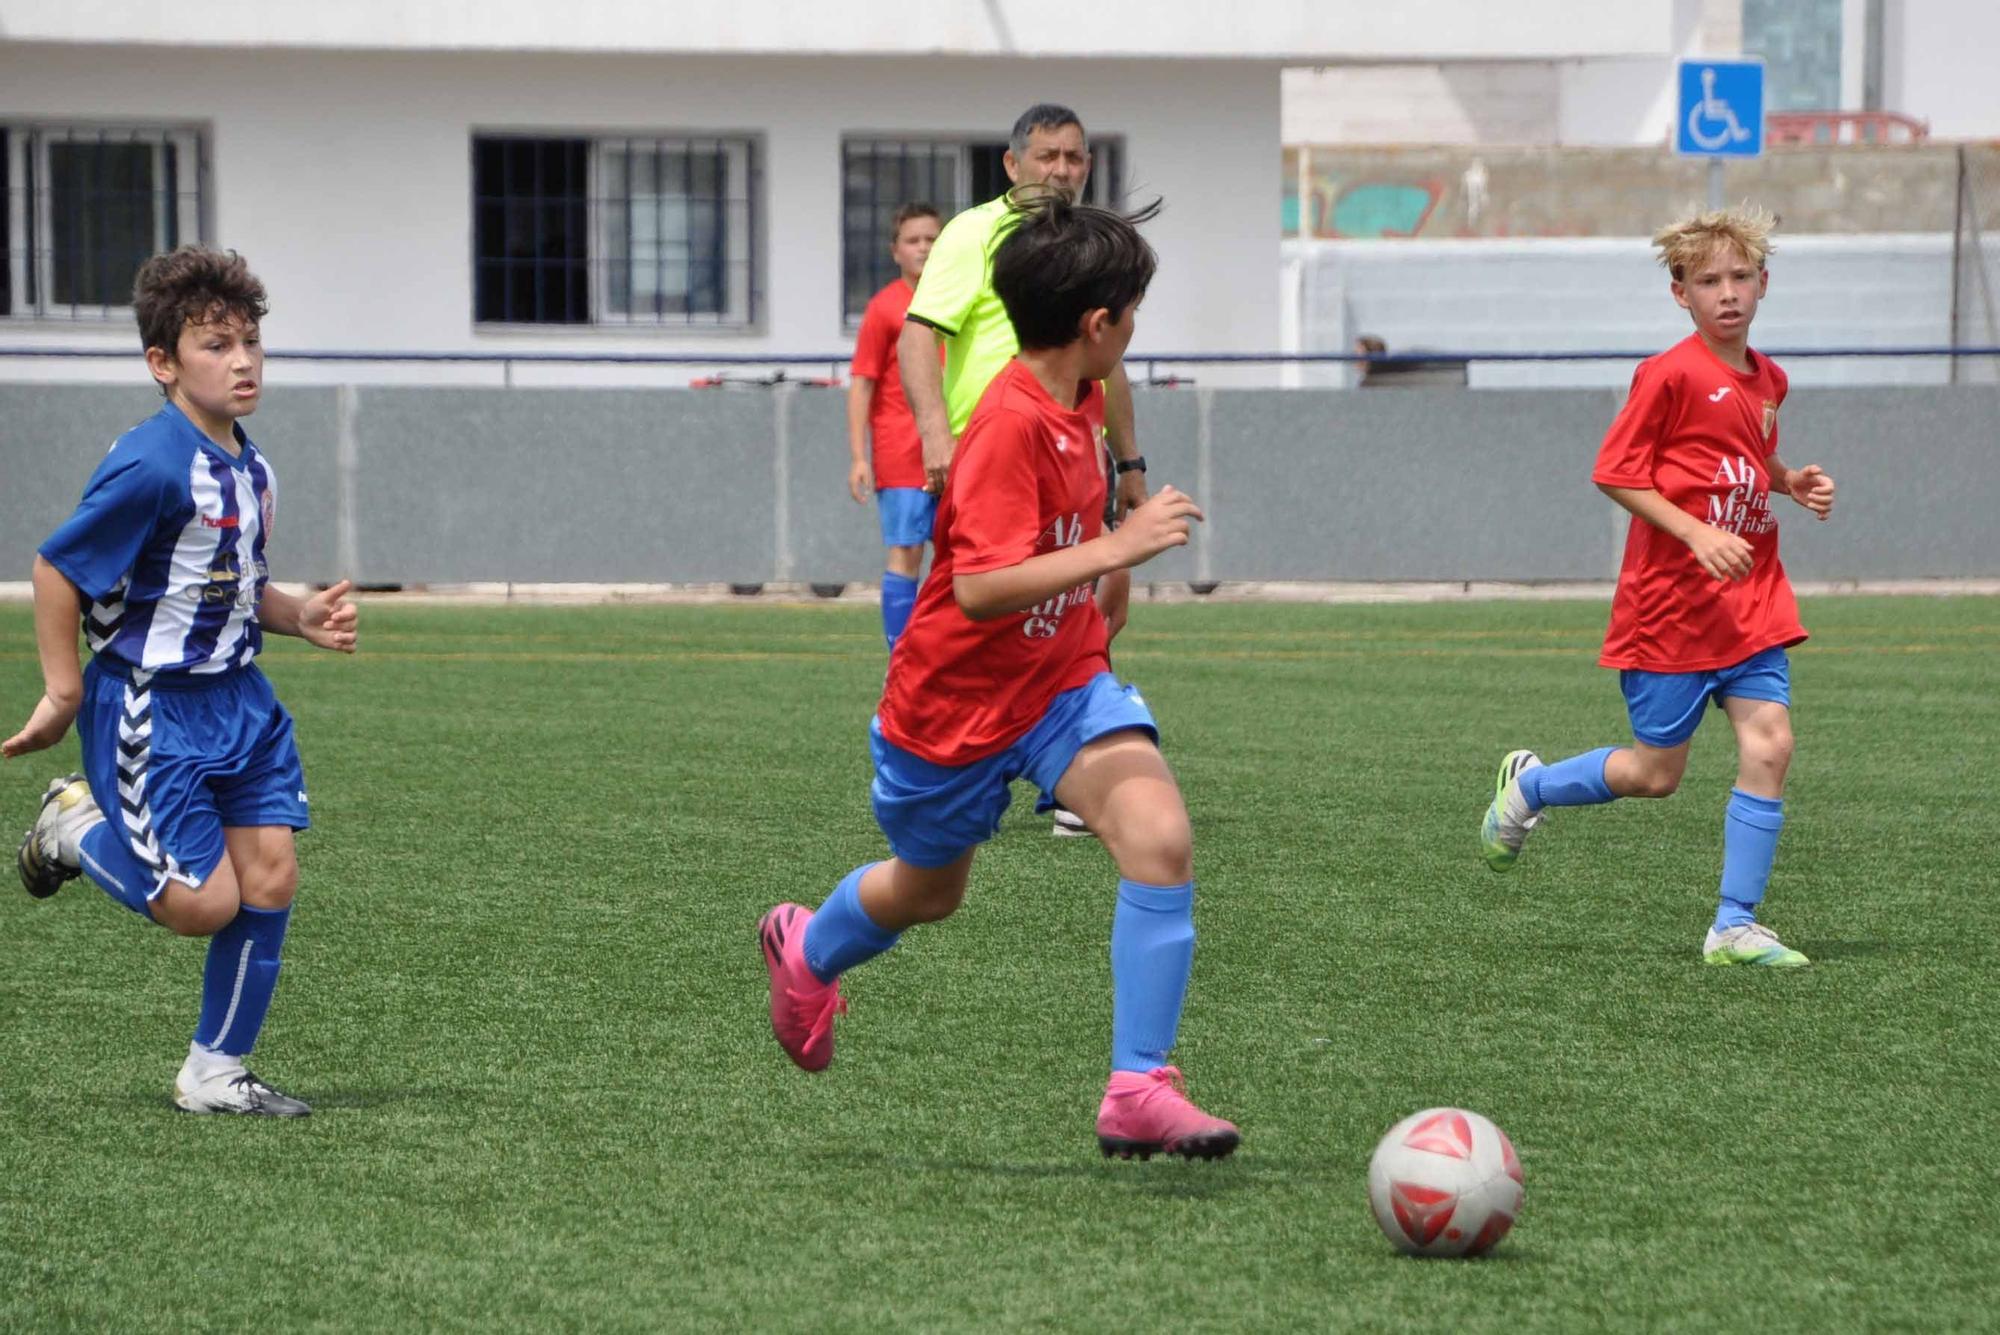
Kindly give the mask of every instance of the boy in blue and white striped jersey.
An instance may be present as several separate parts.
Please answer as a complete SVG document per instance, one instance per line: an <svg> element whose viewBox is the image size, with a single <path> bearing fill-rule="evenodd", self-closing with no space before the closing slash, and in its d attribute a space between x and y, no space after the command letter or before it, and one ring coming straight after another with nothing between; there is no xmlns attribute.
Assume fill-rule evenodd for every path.
<svg viewBox="0 0 2000 1335"><path fill-rule="evenodd" d="M157 414L120 436L90 479L77 510L41 545L34 564L35 624L45 690L22 730L0 744L9 759L52 746L77 722L86 772L53 781L17 857L23 885L38 898L85 871L115 900L179 934L210 937L198 1024L173 1092L176 1105L191 1112L303 1117L310 1107L260 1081L245 1065L274 992L298 874L293 835L309 826L305 783L290 718L254 661L266 629L340 652L354 652L357 614L346 581L303 600L269 585L264 555L278 495L271 466L237 423L257 407L262 384L265 290L236 253L185 246L147 261L136 276L134 302L149 369L167 400ZM76 640L80 620L93 653L88 669L79 670Z"/></svg>

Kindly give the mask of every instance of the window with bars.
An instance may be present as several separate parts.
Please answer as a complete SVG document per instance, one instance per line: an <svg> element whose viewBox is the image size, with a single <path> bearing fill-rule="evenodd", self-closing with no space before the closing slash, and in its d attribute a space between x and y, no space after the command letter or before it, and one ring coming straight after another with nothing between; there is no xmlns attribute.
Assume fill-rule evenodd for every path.
<svg viewBox="0 0 2000 1335"><path fill-rule="evenodd" d="M475 321L482 323L722 327L748 325L755 317L754 207L756 160L754 141L748 138L634 137L568 137L481 135L473 138L474 286Z"/></svg>
<svg viewBox="0 0 2000 1335"><path fill-rule="evenodd" d="M906 203L924 201L935 205L947 222L956 212L1002 194L1010 185L1004 166L1005 140L915 140L851 137L842 146L842 217L843 313L848 324L858 324L872 295L898 275L889 251L889 229L896 211ZM1115 206L1123 203L1123 142L1117 137L1091 137L1093 163L1085 197L1092 203Z"/></svg>
<svg viewBox="0 0 2000 1335"><path fill-rule="evenodd" d="M20 125L0 123L0 255L0 316L43 319L100 320L128 317L136 270L151 255L202 236L202 162L200 132L189 128Z"/></svg>

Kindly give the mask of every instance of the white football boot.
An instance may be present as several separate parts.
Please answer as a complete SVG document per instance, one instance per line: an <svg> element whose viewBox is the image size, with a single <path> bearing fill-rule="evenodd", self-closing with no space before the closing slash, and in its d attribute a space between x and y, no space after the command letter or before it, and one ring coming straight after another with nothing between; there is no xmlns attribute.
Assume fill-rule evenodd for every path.
<svg viewBox="0 0 2000 1335"><path fill-rule="evenodd" d="M81 774L73 774L52 780L45 793L33 827L24 836L17 853L17 867L24 888L35 898L47 898L81 872L81 837L105 819Z"/></svg>
<svg viewBox="0 0 2000 1335"><path fill-rule="evenodd" d="M181 1110L198 1114L229 1114L276 1117L305 1117L312 1112L308 1104L269 1086L235 1058L193 1047L174 1084L174 1102Z"/></svg>

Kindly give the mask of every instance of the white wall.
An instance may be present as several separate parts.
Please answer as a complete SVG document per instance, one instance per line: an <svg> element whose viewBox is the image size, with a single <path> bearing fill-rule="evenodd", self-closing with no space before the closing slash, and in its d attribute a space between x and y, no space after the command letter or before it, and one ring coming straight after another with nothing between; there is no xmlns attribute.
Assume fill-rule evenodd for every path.
<svg viewBox="0 0 2000 1335"><path fill-rule="evenodd" d="M850 346L841 311L839 145L844 132L1002 135L1026 104L1045 97L1073 104L1093 130L1123 135L1133 196L1164 195L1169 208L1147 231L1163 258L1133 349L1269 350L1277 341L1278 67L1254 62L1177 61L1166 78L1157 62L1063 61L1025 77L1019 62L965 59L287 53L258 55L155 49L0 46L0 118L197 121L210 127L214 240L248 256L273 293L267 340L274 349L571 350L811 354ZM473 128L565 131L757 131L764 136L764 195L759 212L764 320L758 332L698 334L671 330L481 330L472 323L469 135ZM0 321L0 342L130 346L130 327Z"/></svg>
<svg viewBox="0 0 2000 1335"><path fill-rule="evenodd" d="M903 0L728 0L590 0L562 5L545 0L405 0L205 0L195 8L149 0L0 0L0 32L15 40L272 47L651 52L1221 57L1288 59L1507 59L1647 53L1661 51L1675 0L1632 0L1586 5L1570 0L1398 0L1390 5L1347 0L1232 0L1225 12L1186 0Z"/></svg>
<svg viewBox="0 0 2000 1335"><path fill-rule="evenodd" d="M1626 145L1664 142L1676 106L1675 61L1682 56L1735 54L1741 50L1741 0L1673 0L1661 10L1660 41L1646 52L1574 52L1546 60L1489 60L1371 65L1350 63L1286 69L1283 131L1286 144L1367 144Z"/></svg>
<svg viewBox="0 0 2000 1335"><path fill-rule="evenodd" d="M1932 137L1949 139L2000 138L2000 78L1995 77L1996 61L2000 59L2000 5L1991 0L1884 0L1884 109L1903 112L1929 121Z"/></svg>
<svg viewBox="0 0 2000 1335"><path fill-rule="evenodd" d="M1287 241L1286 261L1300 265L1300 349L1345 352L1362 332L1384 337L1391 352L1446 351L1660 350L1691 333L1689 318L1672 300L1668 279L1643 238L1447 241ZM1782 237L1770 262L1771 286L1757 317L1753 343L1763 349L1934 346L1950 343L1951 239L1948 235ZM1944 359L1802 359L1785 365L1795 384L1940 383L1949 377ZM1470 379L1473 387L1626 385L1633 367L1629 361L1474 364Z"/></svg>

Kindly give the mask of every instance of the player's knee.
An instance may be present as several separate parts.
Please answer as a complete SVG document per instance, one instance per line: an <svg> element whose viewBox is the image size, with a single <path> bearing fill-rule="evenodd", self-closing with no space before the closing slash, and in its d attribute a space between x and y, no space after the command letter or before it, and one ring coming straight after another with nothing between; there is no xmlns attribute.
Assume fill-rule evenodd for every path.
<svg viewBox="0 0 2000 1335"><path fill-rule="evenodd" d="M1663 798L1671 796L1678 790L1683 774L1683 767L1665 764L1642 765L1634 775L1632 796L1648 798Z"/></svg>
<svg viewBox="0 0 2000 1335"><path fill-rule="evenodd" d="M1794 737L1787 723L1763 730L1746 741L1745 758L1763 768L1781 775L1788 769L1794 753Z"/></svg>
<svg viewBox="0 0 2000 1335"><path fill-rule="evenodd" d="M255 863L237 867L242 902L261 909L284 909L292 904L299 882L299 872L296 857L289 851L260 857Z"/></svg>
<svg viewBox="0 0 2000 1335"><path fill-rule="evenodd" d="M962 904L966 893L966 886L962 883L955 885L927 887L915 900L911 907L917 921L928 923L942 921L955 913Z"/></svg>
<svg viewBox="0 0 2000 1335"><path fill-rule="evenodd" d="M174 884L151 902L153 920L179 935L193 937L213 936L238 915L241 903L234 878L217 872L197 888Z"/></svg>
<svg viewBox="0 0 2000 1335"><path fill-rule="evenodd" d="M1150 884L1177 885L1192 879L1192 844L1191 829L1184 810L1155 808L1121 812L1108 841L1122 873Z"/></svg>

